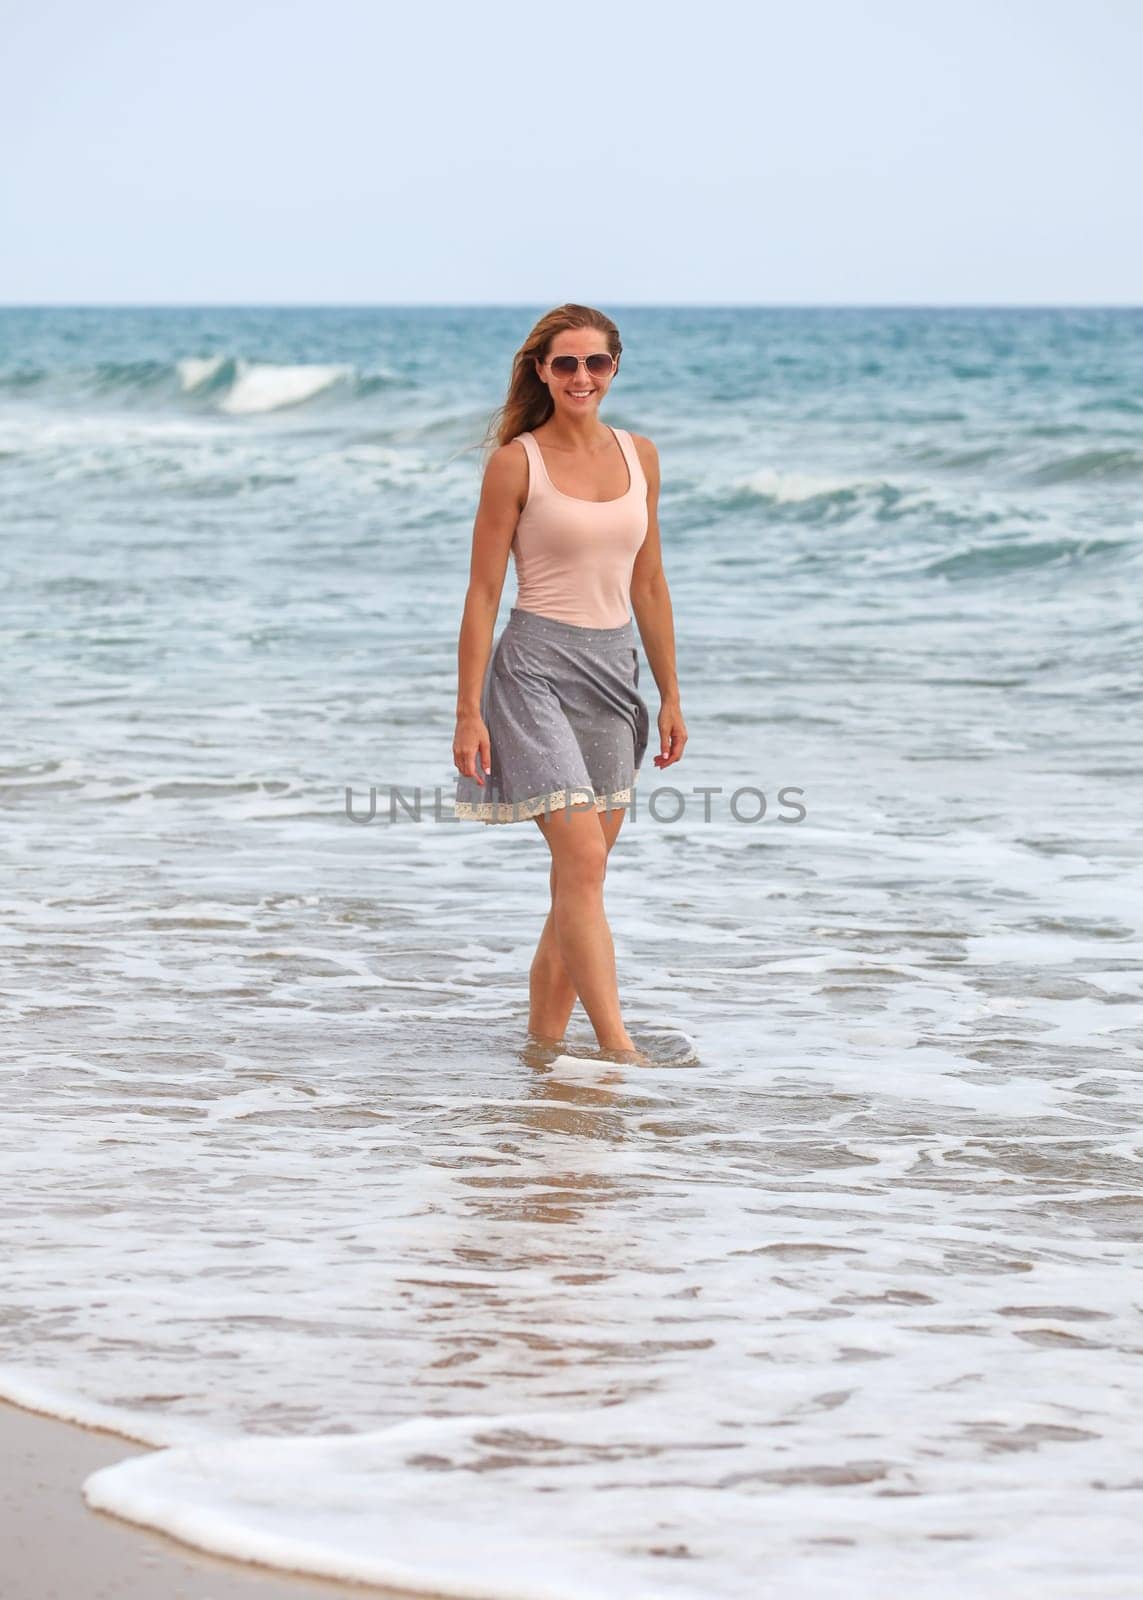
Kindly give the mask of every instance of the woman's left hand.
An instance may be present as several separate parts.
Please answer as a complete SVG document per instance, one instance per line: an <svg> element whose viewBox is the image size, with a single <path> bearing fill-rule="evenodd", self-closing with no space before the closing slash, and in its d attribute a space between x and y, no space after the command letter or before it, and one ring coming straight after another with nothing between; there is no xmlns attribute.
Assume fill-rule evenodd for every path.
<svg viewBox="0 0 1143 1600"><path fill-rule="evenodd" d="M653 757L653 764L660 769L668 767L681 759L688 735L679 702L663 702L658 718L661 753Z"/></svg>

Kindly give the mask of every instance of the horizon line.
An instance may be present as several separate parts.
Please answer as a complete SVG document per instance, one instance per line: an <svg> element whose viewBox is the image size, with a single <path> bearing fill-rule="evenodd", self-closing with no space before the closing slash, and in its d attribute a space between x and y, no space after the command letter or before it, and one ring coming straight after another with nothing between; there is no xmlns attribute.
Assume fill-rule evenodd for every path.
<svg viewBox="0 0 1143 1600"><path fill-rule="evenodd" d="M309 311L396 310L450 310L479 311L534 310L542 302L378 301L58 301L0 301L0 311L37 310L304 310ZM804 302L786 301L655 301L637 302L608 301L615 310L824 310L1141 310L1143 303L1104 301L881 301L865 302L831 301Z"/></svg>

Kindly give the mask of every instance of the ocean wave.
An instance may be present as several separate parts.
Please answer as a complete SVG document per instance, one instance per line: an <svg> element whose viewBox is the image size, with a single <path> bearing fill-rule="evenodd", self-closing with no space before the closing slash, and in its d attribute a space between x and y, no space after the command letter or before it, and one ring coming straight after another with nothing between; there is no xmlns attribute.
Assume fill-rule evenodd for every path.
<svg viewBox="0 0 1143 1600"><path fill-rule="evenodd" d="M910 452L911 459L928 466L953 471L962 471L987 465L1004 457L1005 447L999 444L977 444L965 443L958 445L931 445L919 447Z"/></svg>
<svg viewBox="0 0 1143 1600"><path fill-rule="evenodd" d="M1096 448L1048 462L1031 470L1028 475L1030 481L1045 484L1058 484L1098 478L1122 479L1143 475L1143 451L1127 448Z"/></svg>
<svg viewBox="0 0 1143 1600"><path fill-rule="evenodd" d="M867 518L877 522L894 522L921 513L955 521L977 521L977 513L957 514L957 507L947 503L927 484L892 481L883 477L856 478L783 470L767 467L738 482L711 503L719 515L752 511L760 505L766 508L770 520L806 524L842 524L854 518Z"/></svg>
<svg viewBox="0 0 1143 1600"><path fill-rule="evenodd" d="M73 407L84 404L202 410L233 416L258 415L299 407L330 396L348 403L366 400L402 381L393 372L382 370L363 372L347 363L274 363L221 354L185 356L172 361L101 362L86 368L68 370L25 367L0 375L0 393Z"/></svg>
<svg viewBox="0 0 1143 1600"><path fill-rule="evenodd" d="M758 498L780 504L800 503L821 498L835 498L840 494L856 493L871 486L868 480L848 480L836 477L795 471L783 471L768 467L761 469L736 485L736 495L745 498Z"/></svg>
<svg viewBox="0 0 1143 1600"><path fill-rule="evenodd" d="M218 357L180 359L176 365L183 392L190 395L214 397L218 411L233 415L269 412L304 404L337 385L347 383L356 376L352 366L341 364L300 364L284 365Z"/></svg>
<svg viewBox="0 0 1143 1600"><path fill-rule="evenodd" d="M1139 547L1136 541L1093 538L1060 538L1054 540L1020 541L1002 540L990 545L974 545L929 563L923 569L924 575L960 581L1003 576L1051 566L1071 565L1096 559L1105 559Z"/></svg>

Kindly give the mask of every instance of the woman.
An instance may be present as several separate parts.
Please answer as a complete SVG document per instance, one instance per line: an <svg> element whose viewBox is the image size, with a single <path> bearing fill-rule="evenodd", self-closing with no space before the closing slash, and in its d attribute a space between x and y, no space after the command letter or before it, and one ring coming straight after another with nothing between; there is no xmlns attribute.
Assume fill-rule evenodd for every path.
<svg viewBox="0 0 1143 1600"><path fill-rule="evenodd" d="M453 751L459 773L454 814L486 823L535 820L550 847L552 904L530 971L530 1038L546 1045L561 1042L578 994L604 1054L623 1060L644 1061L623 1024L613 946L602 900L607 857L621 826L648 743L649 713L638 691L638 659L631 613L633 609L661 698L659 768L679 761L687 739L677 685L672 607L662 565L657 513L660 464L652 441L603 424L598 413L616 373L622 348L616 324L595 309L567 303L542 316L515 357L508 397L496 417L473 535L470 576L459 640L457 720ZM510 549L516 561L518 600L494 650L491 644Z"/></svg>

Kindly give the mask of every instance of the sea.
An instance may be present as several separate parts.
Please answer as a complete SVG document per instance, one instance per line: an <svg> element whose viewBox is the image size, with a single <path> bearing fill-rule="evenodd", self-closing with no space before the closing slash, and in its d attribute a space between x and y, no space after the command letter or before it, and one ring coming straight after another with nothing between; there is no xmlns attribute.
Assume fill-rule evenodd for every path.
<svg viewBox="0 0 1143 1600"><path fill-rule="evenodd" d="M654 769L659 698L640 650L653 743L604 886L626 1019L649 1064L607 1061L579 1007L561 1049L527 1045L528 968L549 908L549 850L533 824L489 826L452 817L457 646L489 422L540 307L12 308L0 311L0 627L2 1397L151 1446L83 1482L86 1503L235 1558L471 1600L875 1600L1137 1600L1143 1549L1143 607L1143 309L613 307L624 350L601 417L655 441L662 469L659 521L688 741L682 761ZM515 598L509 564L496 632Z"/></svg>

